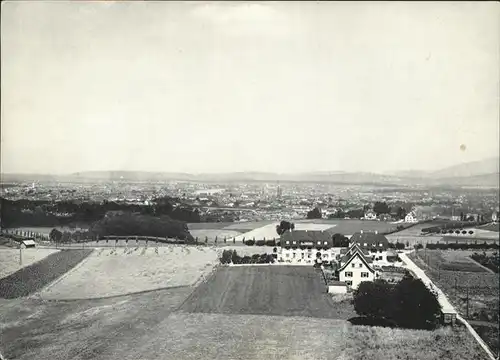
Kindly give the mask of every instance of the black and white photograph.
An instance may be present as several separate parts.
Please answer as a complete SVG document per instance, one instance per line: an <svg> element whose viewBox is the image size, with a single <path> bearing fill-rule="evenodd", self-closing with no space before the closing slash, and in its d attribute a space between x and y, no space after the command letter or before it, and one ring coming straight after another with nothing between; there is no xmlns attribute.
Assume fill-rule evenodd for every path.
<svg viewBox="0 0 500 360"><path fill-rule="evenodd" d="M1 2L0 292L0 360L499 360L500 6L498 2L172 1L10 1Z"/></svg>

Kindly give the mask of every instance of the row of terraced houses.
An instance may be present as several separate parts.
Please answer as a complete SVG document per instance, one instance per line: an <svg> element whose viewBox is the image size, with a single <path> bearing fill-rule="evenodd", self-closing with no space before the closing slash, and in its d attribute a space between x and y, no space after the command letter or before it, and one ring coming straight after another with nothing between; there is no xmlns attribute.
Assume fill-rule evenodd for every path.
<svg viewBox="0 0 500 360"><path fill-rule="evenodd" d="M357 232L350 239L350 246L346 248L335 247L331 234L325 231L292 230L285 233L281 236L278 257L278 261L295 265L302 264L312 264L320 262L326 264L334 262L337 266L339 274L339 284L356 289L362 281L372 281L379 276L376 267L389 265L393 263L388 261L388 257L397 257L397 253L390 249L388 240L384 235L376 232Z"/></svg>

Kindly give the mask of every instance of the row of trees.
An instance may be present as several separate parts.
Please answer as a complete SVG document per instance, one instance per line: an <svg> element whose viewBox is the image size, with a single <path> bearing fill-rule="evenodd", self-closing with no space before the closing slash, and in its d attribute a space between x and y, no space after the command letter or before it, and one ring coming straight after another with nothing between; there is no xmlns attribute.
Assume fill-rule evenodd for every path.
<svg viewBox="0 0 500 360"><path fill-rule="evenodd" d="M426 248L431 250L435 249L440 250L469 250L494 249L498 249L499 245L495 243L489 243L486 242L482 243L469 243L471 244L463 243L430 243L426 244Z"/></svg>
<svg viewBox="0 0 500 360"><path fill-rule="evenodd" d="M373 282L362 282L358 288L354 293L354 307L357 314L365 318L371 323L384 323L403 328L420 329L433 330L440 324L441 307L437 299L437 294L427 288L423 282L419 279L415 279L407 273L402 280L395 285L390 284L382 280L376 280Z"/></svg>
<svg viewBox="0 0 500 360"><path fill-rule="evenodd" d="M239 256L235 250L224 250L220 259L221 264L231 264L229 263L238 264L244 264L271 263L275 262L276 258L276 254L255 254L251 256Z"/></svg>

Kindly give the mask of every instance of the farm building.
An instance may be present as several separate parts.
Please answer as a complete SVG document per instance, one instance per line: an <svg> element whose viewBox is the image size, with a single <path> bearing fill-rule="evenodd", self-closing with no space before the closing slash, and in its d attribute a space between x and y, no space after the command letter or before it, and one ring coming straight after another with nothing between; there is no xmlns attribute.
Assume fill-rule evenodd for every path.
<svg viewBox="0 0 500 360"><path fill-rule="evenodd" d="M24 246L26 248L32 248L36 247L36 244L34 240L30 239L26 240L22 240L20 243L20 246Z"/></svg>
<svg viewBox="0 0 500 360"><path fill-rule="evenodd" d="M371 210L368 210L364 215L364 219L369 220L376 220L377 218L377 216L375 212Z"/></svg>
<svg viewBox="0 0 500 360"><path fill-rule="evenodd" d="M345 282L333 280L332 280L328 282L328 293L336 294L340 294L347 293L347 283Z"/></svg>
<svg viewBox="0 0 500 360"><path fill-rule="evenodd" d="M281 235L280 240L280 250L278 256L278 260L290 263L294 263L311 264L315 263L317 259L321 259L322 262L330 262L334 259L333 242L332 236L327 232L315 230L290 230Z"/></svg>
<svg viewBox="0 0 500 360"><path fill-rule="evenodd" d="M410 211L405 217L405 222L410 223L417 223L418 221L418 219L416 213L414 211Z"/></svg>
<svg viewBox="0 0 500 360"><path fill-rule="evenodd" d="M346 283L349 288L357 289L361 282L368 281L373 281L377 276L377 271L372 267L373 261L368 255L368 251L360 248L356 243L352 243L346 254L340 259L339 280Z"/></svg>

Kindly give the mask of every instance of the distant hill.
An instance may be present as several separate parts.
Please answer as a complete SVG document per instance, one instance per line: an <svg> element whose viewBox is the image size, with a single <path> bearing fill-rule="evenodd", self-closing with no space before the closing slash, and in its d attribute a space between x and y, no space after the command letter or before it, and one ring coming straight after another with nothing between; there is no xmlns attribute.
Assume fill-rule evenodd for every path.
<svg viewBox="0 0 500 360"><path fill-rule="evenodd" d="M472 177L480 175L491 174L499 174L499 164L500 158L496 157L479 161L469 162L449 167L436 171L429 173L429 176L433 178L441 178L464 177Z"/></svg>
<svg viewBox="0 0 500 360"><path fill-rule="evenodd" d="M65 181L84 182L107 181L126 181L137 182L174 180L181 181L220 182L273 182L277 181L312 182L347 184L382 185L399 185L468 186L499 187L499 158L488 159L456 165L436 171L423 171L415 170L394 172L386 174L382 174L363 172L343 172L339 171L323 172L290 173L252 172L214 173L195 174L172 172L117 171L86 171L62 176L42 175L27 175L3 174L2 181Z"/></svg>

